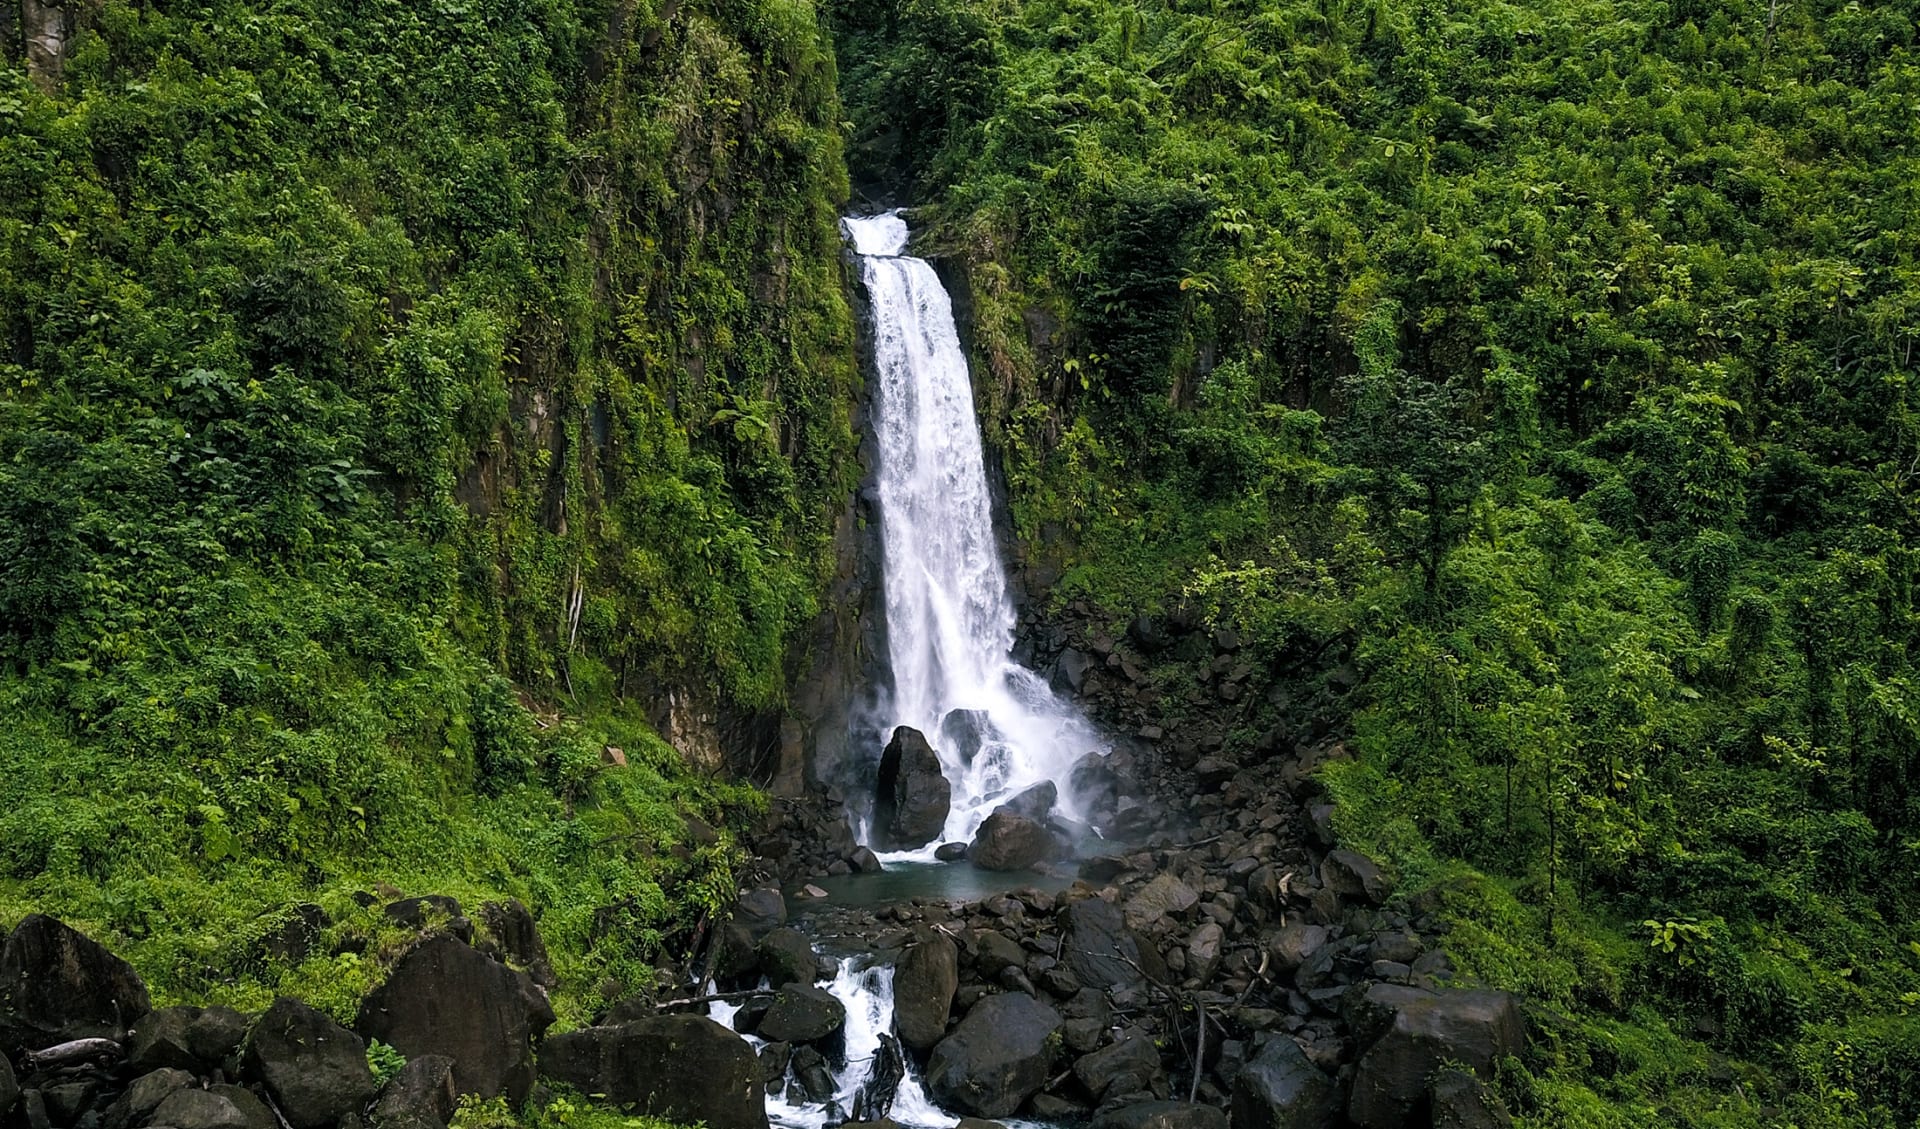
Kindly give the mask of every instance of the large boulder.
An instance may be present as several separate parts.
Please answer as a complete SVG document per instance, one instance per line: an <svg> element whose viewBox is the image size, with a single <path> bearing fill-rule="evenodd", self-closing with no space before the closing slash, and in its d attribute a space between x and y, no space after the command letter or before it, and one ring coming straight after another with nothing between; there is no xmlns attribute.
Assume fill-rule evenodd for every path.
<svg viewBox="0 0 1920 1129"><path fill-rule="evenodd" d="M443 1055L428 1054L411 1058L384 1086L372 1110L372 1119L376 1124L403 1129L431 1129L447 1126L456 1111L459 1096L453 1059Z"/></svg>
<svg viewBox="0 0 1920 1129"><path fill-rule="evenodd" d="M1241 1067L1234 1079L1231 1109L1231 1129L1320 1129L1337 1121L1340 1097L1335 1082L1309 1060L1301 1048L1291 1037L1274 1036L1259 1053Z"/></svg>
<svg viewBox="0 0 1920 1129"><path fill-rule="evenodd" d="M1137 987L1143 983L1143 947L1130 929L1118 908L1100 898L1088 898L1072 903L1066 910L1066 933L1063 947L1066 963L1083 985L1098 988Z"/></svg>
<svg viewBox="0 0 1920 1129"><path fill-rule="evenodd" d="M359 1111L374 1094L377 1085L366 1060L366 1045L361 1038L300 1001L282 996L258 1019L250 1031L242 1064L244 1073L264 1085L292 1129L328 1129L348 1113Z"/></svg>
<svg viewBox="0 0 1920 1129"><path fill-rule="evenodd" d="M31 913L15 928L0 951L0 1051L93 1037L125 1039L130 1028L152 1008L147 988L131 966L94 941L52 917Z"/></svg>
<svg viewBox="0 0 1920 1129"><path fill-rule="evenodd" d="M1468 1071L1452 1068L1438 1072L1429 1082L1431 1129L1509 1129L1512 1123L1511 1115L1499 1099L1479 1077Z"/></svg>
<svg viewBox="0 0 1920 1129"><path fill-rule="evenodd" d="M166 1068L140 1075L107 1109L103 1119L104 1129L126 1129L130 1126L149 1123L154 1110L171 1094L194 1083L194 1076L185 1070ZM0 1094L0 1112L4 1112L11 1103L4 1100L4 1094ZM0 1058L0 1067L4 1067L5 1058Z"/></svg>
<svg viewBox="0 0 1920 1129"><path fill-rule="evenodd" d="M1090 1094L1100 1101L1118 1095L1154 1090L1164 1092L1165 1074L1158 1051L1150 1038L1137 1034L1119 1038L1107 1047L1083 1056L1073 1064L1073 1073Z"/></svg>
<svg viewBox="0 0 1920 1129"><path fill-rule="evenodd" d="M1014 814L1002 808L990 814L977 831L968 856L974 866L991 871L1011 871L1024 870L1047 858L1054 851L1054 840L1047 828L1036 820Z"/></svg>
<svg viewBox="0 0 1920 1129"><path fill-rule="evenodd" d="M769 932L759 943L756 950L759 969L767 978L769 983L777 987L792 983L811 984L816 980L818 972L818 958L807 935L791 927L780 927Z"/></svg>
<svg viewBox="0 0 1920 1129"><path fill-rule="evenodd" d="M888 849L903 850L922 848L940 835L950 811L951 785L943 775L938 756L919 730L906 726L896 728L880 760L875 827L880 844Z"/></svg>
<svg viewBox="0 0 1920 1129"><path fill-rule="evenodd" d="M615 1027L584 1028L547 1038L540 1054L541 1074L591 1094L604 1094L610 1103L684 1124L703 1122L708 1129L767 1129L761 1065L752 1046L727 1028L701 1015L667 1015L637 1020Z"/></svg>
<svg viewBox="0 0 1920 1129"><path fill-rule="evenodd" d="M1015 992L985 997L975 1005L954 1031L932 1049L925 1075L926 1088L936 1101L966 1113L988 1118L1009 1117L1048 1081L1055 1035L1063 1023L1059 1013L1024 993Z"/></svg>
<svg viewBox="0 0 1920 1129"><path fill-rule="evenodd" d="M1265 947L1277 972L1291 973L1309 960L1329 942L1330 931L1324 926L1295 921L1288 924L1265 938Z"/></svg>
<svg viewBox="0 0 1920 1129"><path fill-rule="evenodd" d="M1053 781L1042 781L1023 790L1007 801L997 806L996 811L1004 811L1036 821L1044 823L1053 810L1058 798L1058 787Z"/></svg>
<svg viewBox="0 0 1920 1129"><path fill-rule="evenodd" d="M1228 1129L1228 1117L1217 1108L1204 1104L1174 1101L1150 1101L1131 1104L1102 1112L1092 1123L1092 1129Z"/></svg>
<svg viewBox="0 0 1920 1129"><path fill-rule="evenodd" d="M942 746L963 763L970 764L987 742L1001 739L986 710L956 709L948 712L941 721L938 734L942 741Z"/></svg>
<svg viewBox="0 0 1920 1129"><path fill-rule="evenodd" d="M20 1090L10 1062L4 1054L0 1054L0 1119L9 1113L19 1097Z"/></svg>
<svg viewBox="0 0 1920 1129"><path fill-rule="evenodd" d="M923 929L916 932L914 941L906 947L896 965L893 982L895 1023L901 1042L916 1051L927 1051L944 1036L953 1000L958 988L958 949L953 940L937 930Z"/></svg>
<svg viewBox="0 0 1920 1129"><path fill-rule="evenodd" d="M195 1071L203 1069L202 1059L192 1049L191 1029L203 1009L187 1006L176 1006L152 1011L135 1023L129 1033L128 1064L135 1072L144 1073L165 1068ZM216 1059L205 1065L217 1065L220 1060Z"/></svg>
<svg viewBox="0 0 1920 1129"><path fill-rule="evenodd" d="M1391 891L1391 885L1378 865L1363 855L1349 849L1339 849L1330 853L1322 864L1321 873L1324 886L1342 898L1359 901L1376 906L1384 903Z"/></svg>
<svg viewBox="0 0 1920 1129"><path fill-rule="evenodd" d="M205 1090L187 1087L175 1090L158 1105L152 1115L154 1124L179 1129L256 1129L242 1109L228 1097Z"/></svg>
<svg viewBox="0 0 1920 1129"><path fill-rule="evenodd" d="M1160 873L1129 899L1125 911L1126 922L1131 928L1144 929L1167 916L1184 913L1198 903L1199 895L1181 879L1171 873Z"/></svg>
<svg viewBox="0 0 1920 1129"><path fill-rule="evenodd" d="M516 898L484 904L477 915L486 935L482 950L525 971L536 984L550 990L558 987L558 979L551 966L550 958L531 911Z"/></svg>
<svg viewBox="0 0 1920 1129"><path fill-rule="evenodd" d="M505 1094L515 1106L525 1099L535 1079L531 1044L555 1019L542 991L527 977L447 934L437 934L416 945L396 964L386 980L363 1001L354 1028L359 1035L389 1044L406 1056L443 1055L453 1060L457 1092L489 1098Z"/></svg>
<svg viewBox="0 0 1920 1129"><path fill-rule="evenodd" d="M845 1005L828 991L810 984L787 984L778 991L758 1027L757 1034L766 1041L793 1044L817 1043L842 1030L846 1020Z"/></svg>
<svg viewBox="0 0 1920 1129"><path fill-rule="evenodd" d="M1427 1099L1429 1079L1443 1064L1461 1064L1489 1078L1498 1059L1524 1051L1525 1029L1517 997L1507 992L1472 990L1445 992L1410 1001L1398 1009L1385 1033L1357 1062L1348 1104L1348 1118L1360 1129L1390 1129L1404 1124Z"/></svg>

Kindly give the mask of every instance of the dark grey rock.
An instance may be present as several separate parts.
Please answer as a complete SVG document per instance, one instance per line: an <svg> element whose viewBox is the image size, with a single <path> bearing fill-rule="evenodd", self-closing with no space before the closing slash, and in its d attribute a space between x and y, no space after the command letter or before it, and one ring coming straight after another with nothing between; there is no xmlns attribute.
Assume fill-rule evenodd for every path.
<svg viewBox="0 0 1920 1129"><path fill-rule="evenodd" d="M958 949L951 938L936 930L924 928L916 931L915 939L903 952L896 966L894 977L895 1024L902 1043L916 1051L929 1050L944 1036L954 996L958 988Z"/></svg>
<svg viewBox="0 0 1920 1129"><path fill-rule="evenodd" d="M423 1122L430 1126L445 1126L453 1117L460 1093L456 1079L454 1059L444 1055L426 1054L409 1059L405 1066L386 1083L372 1109L372 1120L377 1124L392 1124L417 1127Z"/></svg>
<svg viewBox="0 0 1920 1129"><path fill-rule="evenodd" d="M1139 1035L1121 1038L1108 1047L1084 1056L1073 1064L1073 1072L1085 1088L1098 1099L1104 1100L1114 1094L1154 1088L1156 1082L1164 1083L1164 1073L1158 1051L1150 1039Z"/></svg>
<svg viewBox="0 0 1920 1129"><path fill-rule="evenodd" d="M1049 857L1053 853L1055 845L1052 833L1038 821L1014 814L1002 809L991 813L977 831L967 857L975 867L993 871L1014 871L1027 869Z"/></svg>
<svg viewBox="0 0 1920 1129"><path fill-rule="evenodd" d="M1276 1036L1238 1071L1234 1079L1231 1112L1232 1129L1319 1129L1337 1122L1339 1111L1339 1093L1334 1081L1312 1063L1292 1037Z"/></svg>
<svg viewBox="0 0 1920 1129"><path fill-rule="evenodd" d="M1029 787L994 809L1007 812L1043 823L1051 813L1058 797L1057 786L1051 781L1044 781Z"/></svg>
<svg viewBox="0 0 1920 1129"><path fill-rule="evenodd" d="M300 1001L281 997L256 1021L249 1034L243 1060L244 1073L263 1085L293 1129L329 1129L348 1113L360 1110L373 1095L377 1086L366 1061L366 1046L361 1038Z"/></svg>
<svg viewBox="0 0 1920 1129"><path fill-rule="evenodd" d="M963 842L947 842L936 848L935 857L938 861L947 862L961 861L966 858L970 844Z"/></svg>
<svg viewBox="0 0 1920 1129"><path fill-rule="evenodd" d="M517 899L483 904L477 916L486 934L482 950L497 959L501 959L526 972L533 982L550 991L559 986L558 978L551 965L550 958L531 911Z"/></svg>
<svg viewBox="0 0 1920 1129"><path fill-rule="evenodd" d="M106 1129L126 1129L130 1126L147 1123L153 1111L172 1093L193 1084L195 1078L185 1070L165 1068L140 1076L108 1107L103 1122ZM0 1103L0 1110L4 1110L4 1103Z"/></svg>
<svg viewBox="0 0 1920 1129"><path fill-rule="evenodd" d="M191 1054L202 1063L216 1065L222 1063L243 1045L249 1025L248 1017L230 1008L216 1006L202 1009L187 1029L187 1047Z"/></svg>
<svg viewBox="0 0 1920 1129"><path fill-rule="evenodd" d="M1326 945L1330 934L1326 926L1292 922L1266 938L1266 947L1276 971L1286 973L1297 969Z"/></svg>
<svg viewBox="0 0 1920 1129"><path fill-rule="evenodd" d="M758 1035L765 1040L795 1044L815 1043L839 1032L844 1026L846 1018L845 1006L827 990L808 984L788 984L777 991L771 1006L759 1024Z"/></svg>
<svg viewBox="0 0 1920 1129"><path fill-rule="evenodd" d="M1404 1124L1425 1101L1429 1077L1444 1064L1462 1064L1489 1078L1498 1059L1524 1052L1525 1030L1517 997L1503 991L1448 991L1414 1000L1398 1009L1389 1028L1357 1062L1348 1104L1348 1118L1361 1129L1390 1129Z"/></svg>
<svg viewBox="0 0 1920 1129"><path fill-rule="evenodd" d="M0 953L0 1047L43 1046L85 1038L125 1039L129 1028L149 1012L151 1005L147 989L132 967L104 947L52 917L31 913L12 931Z"/></svg>
<svg viewBox="0 0 1920 1129"><path fill-rule="evenodd" d="M963 1112L986 1117L1008 1117L1047 1082L1052 1063L1053 1037L1063 1021L1057 1012L1026 994L1010 993L986 997L975 1005L954 1031L932 1048L924 1078L929 1092L937 1101Z"/></svg>
<svg viewBox="0 0 1920 1129"><path fill-rule="evenodd" d="M270 1109L258 1095L243 1086L227 1083L208 1086L208 1092L225 1099L238 1110L250 1129L276 1129L277 1123Z"/></svg>
<svg viewBox="0 0 1920 1129"><path fill-rule="evenodd" d="M938 837L948 816L951 802L951 784L943 775L938 756L919 730L906 726L896 727L881 757L878 774L875 819L876 836L883 847L900 850L921 848Z"/></svg>
<svg viewBox="0 0 1920 1129"><path fill-rule="evenodd" d="M779 927L767 933L757 947L758 967L769 983L777 987L792 983L812 984L816 978L817 958L811 942L804 933L789 927Z"/></svg>
<svg viewBox="0 0 1920 1129"><path fill-rule="evenodd" d="M132 1026L128 1051L128 1064L133 1070L143 1073L168 1067L190 1071L202 1070L202 1059L192 1051L190 1034L193 1023L200 1017L201 1009L196 1007L169 1007L150 1012ZM206 1065L217 1065L217 1059Z"/></svg>
<svg viewBox="0 0 1920 1129"><path fill-rule="evenodd" d="M1384 903L1391 891L1391 885L1378 865L1358 852L1346 849L1339 849L1331 852L1322 864L1321 872L1323 885L1342 898L1360 901L1376 906Z"/></svg>
<svg viewBox="0 0 1920 1129"><path fill-rule="evenodd" d="M527 977L447 934L435 934L413 947L394 967L388 976L362 1003L354 1028L362 1037L381 1040L407 1056L443 1055L453 1060L457 1092L489 1098L504 1094L515 1106L525 1100L535 1080L532 1044L555 1019L543 992Z"/></svg>
<svg viewBox="0 0 1920 1129"><path fill-rule="evenodd" d="M761 1065L750 1043L705 1016L669 1015L637 1020L615 1027L583 1028L547 1038L538 1060L542 1075L572 1086L584 1093L604 1094L609 1103L682 1123L704 1122L708 1129L767 1129ZM800 1051L795 1052L795 1069L805 1083ZM825 1096L832 1096L831 1077L827 1077ZM824 1063L815 1051L812 1056L824 1072Z"/></svg>
<svg viewBox="0 0 1920 1129"><path fill-rule="evenodd" d="M1458 1069L1445 1069L1434 1075L1429 1084L1431 1129L1507 1129L1513 1124L1509 1112L1483 1081L1471 1072Z"/></svg>
<svg viewBox="0 0 1920 1129"><path fill-rule="evenodd" d="M194 1088L183 1088L174 1091L163 1100L153 1113L153 1124L174 1129L255 1129L244 1112L225 1096Z"/></svg>
<svg viewBox="0 0 1920 1129"><path fill-rule="evenodd" d="M1084 985L1095 988L1136 987L1142 984L1142 947L1117 907L1099 898L1088 898L1073 903L1065 910L1066 930L1062 956Z"/></svg>

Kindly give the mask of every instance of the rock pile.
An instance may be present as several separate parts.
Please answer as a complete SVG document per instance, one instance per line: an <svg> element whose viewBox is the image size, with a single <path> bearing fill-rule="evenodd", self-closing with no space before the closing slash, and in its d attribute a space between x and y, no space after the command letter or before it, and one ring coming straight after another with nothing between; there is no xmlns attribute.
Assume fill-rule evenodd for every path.
<svg viewBox="0 0 1920 1129"><path fill-rule="evenodd" d="M51 917L31 914L12 931L0 953L0 1118L26 1129L359 1129L444 1129L461 1093L524 1099L534 1079L534 1044L554 1018L543 989L525 969L530 964L551 977L530 913L516 903L489 904L479 916L488 930L479 936L452 898L393 903L388 917L432 927L394 964L383 984L364 1002L354 1030L292 997L278 999L258 1017L218 1007L152 1007L146 987L132 968L106 948ZM405 1068L381 1086L368 1063L366 1037L381 1038L410 1058ZM310 946L325 925L324 917L295 913Z"/></svg>

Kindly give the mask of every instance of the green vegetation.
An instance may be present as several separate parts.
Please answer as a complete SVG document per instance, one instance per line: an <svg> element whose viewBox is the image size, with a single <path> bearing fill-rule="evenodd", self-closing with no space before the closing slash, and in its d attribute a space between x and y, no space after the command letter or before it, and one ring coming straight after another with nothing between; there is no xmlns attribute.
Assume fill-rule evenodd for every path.
<svg viewBox="0 0 1920 1129"><path fill-rule="evenodd" d="M778 707L828 566L828 515L847 492L853 360L834 219L846 190L832 55L805 0L734 0L654 11L592 0L106 2L87 6L58 84L37 84L15 60L0 76L0 802L0 916L56 912L130 957L164 998L259 1004L279 988L348 1014L377 971L379 918L350 897L377 884L479 900L513 894L535 907L566 984L559 1010L575 1022L606 992L648 985L657 956L682 956L691 926L731 892L732 832L758 800L683 760L654 733L669 688L698 687L698 708L739 712ZM263 943L307 900L376 945L287 967ZM627 768L602 767L607 744L625 749Z"/></svg>
<svg viewBox="0 0 1920 1129"><path fill-rule="evenodd" d="M1086 596L1120 620L1186 597L1240 632L1295 705L1253 696L1236 743L1282 721L1299 733L1349 731L1353 755L1323 772L1343 838L1397 865L1409 889L1437 883L1463 970L1536 1001L1537 1050L1502 1085L1526 1125L1907 1126L1920 1116L1920 633L1920 368L1920 113L1915 4L1328 0L842 0L835 8L857 159L908 170L927 243L967 266L985 400L1026 537L1064 529L1062 601Z"/></svg>

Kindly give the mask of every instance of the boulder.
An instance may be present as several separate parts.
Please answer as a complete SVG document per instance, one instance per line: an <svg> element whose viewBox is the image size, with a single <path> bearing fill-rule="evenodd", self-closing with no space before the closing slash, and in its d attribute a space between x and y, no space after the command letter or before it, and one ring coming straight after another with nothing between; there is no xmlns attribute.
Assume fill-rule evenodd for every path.
<svg viewBox="0 0 1920 1129"><path fill-rule="evenodd" d="M1444 1064L1462 1064L1484 1077L1491 1077L1495 1063L1504 1056L1522 1054L1526 1037L1518 999L1506 991L1464 990L1439 993L1407 1003L1396 1012L1387 1030L1357 1062L1348 1104L1348 1118L1360 1129L1387 1129L1404 1124L1427 1098L1428 1079Z"/></svg>
<svg viewBox="0 0 1920 1129"><path fill-rule="evenodd" d="M365 1038L382 1040L407 1056L443 1055L453 1060L456 1091L488 1098L504 1094L516 1106L524 1101L535 1079L532 1044L555 1019L543 993L531 980L447 934L436 934L413 947L394 967L385 981L363 1001L354 1027Z"/></svg>
<svg viewBox="0 0 1920 1129"><path fill-rule="evenodd" d="M242 1064L244 1073L263 1084L292 1129L328 1129L349 1112L357 1112L373 1095L377 1087L366 1058L366 1046L361 1038L300 1001L281 997L257 1020L249 1033Z"/></svg>
<svg viewBox="0 0 1920 1129"><path fill-rule="evenodd" d="M481 950L525 971L534 983L550 991L558 986L558 979L552 968L549 955L532 914L525 905L516 899L483 904L477 916L486 933L486 941Z"/></svg>
<svg viewBox="0 0 1920 1129"><path fill-rule="evenodd" d="M1067 648L1061 652L1056 660L1049 682L1051 688L1058 692L1078 695L1084 690L1088 674L1094 666L1094 658L1074 648Z"/></svg>
<svg viewBox="0 0 1920 1129"><path fill-rule="evenodd" d="M956 709L948 712L940 722L939 733L943 747L965 764L970 764L987 742L999 739L999 735L985 710Z"/></svg>
<svg viewBox="0 0 1920 1129"><path fill-rule="evenodd" d="M990 871L1011 871L1024 870L1045 859L1054 851L1053 835L1038 821L997 809L980 825L969 851L969 858L974 866Z"/></svg>
<svg viewBox="0 0 1920 1129"><path fill-rule="evenodd" d="M1058 796L1057 786L1051 781L1044 781L1025 789L1009 800L999 805L996 809L1044 823L1056 804Z"/></svg>
<svg viewBox="0 0 1920 1129"><path fill-rule="evenodd" d="M1340 999L1339 1013L1355 1043L1360 1046L1370 1046L1390 1027L1397 1012L1406 1005L1432 996L1431 992L1410 986L1372 981L1353 984Z"/></svg>
<svg viewBox="0 0 1920 1129"><path fill-rule="evenodd" d="M953 999L958 987L958 949L952 939L936 930L923 929L916 932L914 941L906 947L896 965L893 984L895 1026L903 1044L916 1051L927 1051L944 1036Z"/></svg>
<svg viewBox="0 0 1920 1129"><path fill-rule="evenodd" d="M862 874L883 872L884 868L883 864L873 850L865 846L856 847L848 856L847 860L853 872Z"/></svg>
<svg viewBox="0 0 1920 1129"><path fill-rule="evenodd" d="M1168 915L1183 913L1199 902L1198 894L1182 880L1170 873L1160 873L1128 900L1124 916L1129 927L1136 929L1146 928Z"/></svg>
<svg viewBox="0 0 1920 1129"><path fill-rule="evenodd" d="M986 997L976 1004L954 1031L932 1048L925 1074L926 1087L935 1100L959 1111L990 1118L1010 1116L1047 1082L1052 1063L1053 1037L1063 1022L1058 1012L1024 993L1015 992Z"/></svg>
<svg viewBox="0 0 1920 1129"><path fill-rule="evenodd" d="M846 1021L845 1006L827 990L809 984L788 984L777 992L769 1009L758 1025L758 1036L768 1041L795 1044L815 1043L841 1031Z"/></svg>
<svg viewBox="0 0 1920 1129"><path fill-rule="evenodd" d="M1228 1117L1216 1107L1197 1103L1173 1101L1151 1101L1131 1104L1102 1112L1092 1123L1094 1129L1228 1129Z"/></svg>
<svg viewBox="0 0 1920 1129"><path fill-rule="evenodd" d="M778 987L791 983L810 984L817 978L818 960L809 938L798 930L783 926L768 932L756 948L759 969L771 985Z"/></svg>
<svg viewBox="0 0 1920 1129"><path fill-rule="evenodd" d="M788 914L784 897L778 888L764 887L741 892L733 906L732 923L744 928L756 942L767 933L787 922Z"/></svg>
<svg viewBox="0 0 1920 1129"><path fill-rule="evenodd" d="M229 1083L210 1085L207 1092L226 1100L241 1114L249 1129L277 1129L277 1122L268 1106L252 1091L242 1086Z"/></svg>
<svg viewBox="0 0 1920 1129"><path fill-rule="evenodd" d="M951 785L943 775L938 757L921 732L907 725L896 728L880 759L875 826L880 845L897 851L921 848L939 836L950 811Z"/></svg>
<svg viewBox="0 0 1920 1129"><path fill-rule="evenodd" d="M19 1098L20 1090L10 1062L4 1054L0 1054L0 1119L9 1113Z"/></svg>
<svg viewBox="0 0 1920 1129"><path fill-rule="evenodd" d="M471 942L473 938L473 923L465 916L460 902L451 896L433 894L402 899L389 904L384 909L385 916L394 923L409 929L422 930L433 929L446 931L464 942Z"/></svg>
<svg viewBox="0 0 1920 1129"><path fill-rule="evenodd" d="M1339 1093L1333 1080L1315 1066L1293 1039L1282 1035L1271 1038L1260 1052L1241 1066L1234 1078L1231 1109L1231 1129L1320 1129L1337 1121L1339 1110Z"/></svg>
<svg viewBox="0 0 1920 1129"><path fill-rule="evenodd" d="M584 1028L547 1038L540 1057L541 1074L590 1094L604 1094L610 1103L684 1124L703 1122L708 1129L767 1129L761 1065L751 1044L703 1015L667 1015L638 1020L615 1027Z"/></svg>
<svg viewBox="0 0 1920 1129"><path fill-rule="evenodd" d="M1003 933L992 931L983 931L975 937L975 967L985 979L994 979L1007 967L1024 968L1027 957L1026 951L1017 941Z"/></svg>
<svg viewBox="0 0 1920 1129"><path fill-rule="evenodd" d="M187 1048L195 1058L206 1064L220 1064L242 1046L250 1023L247 1017L230 1008L215 1006L202 1009L187 1029Z"/></svg>
<svg viewBox="0 0 1920 1129"><path fill-rule="evenodd" d="M152 1115L152 1124L179 1129L257 1129L239 1107L227 1097L204 1090L189 1087L174 1090L157 1106Z"/></svg>
<svg viewBox="0 0 1920 1129"><path fill-rule="evenodd" d="M1321 873L1323 885L1344 899L1361 901L1374 906L1383 904L1391 892L1391 885L1378 865L1363 855L1349 849L1339 849L1331 852L1322 863Z"/></svg>
<svg viewBox="0 0 1920 1129"><path fill-rule="evenodd" d="M372 1119L376 1124L406 1127L445 1127L457 1109L459 1093L455 1076L455 1060L444 1055L427 1054L410 1058L406 1064L382 1089L372 1111Z"/></svg>
<svg viewBox="0 0 1920 1129"><path fill-rule="evenodd" d="M202 1059L192 1050L190 1032L202 1009L196 1007L177 1006L151 1011L134 1024L129 1034L128 1064L134 1071L143 1073L165 1068L195 1071L202 1069ZM218 1065L217 1058L207 1065Z"/></svg>
<svg viewBox="0 0 1920 1129"><path fill-rule="evenodd" d="M1267 937L1265 946L1271 958L1275 971L1282 973L1292 972L1312 957L1327 944L1331 932L1324 926L1292 922Z"/></svg>
<svg viewBox="0 0 1920 1129"><path fill-rule="evenodd" d="M167 1068L150 1072L139 1077L108 1107L103 1120L106 1129L126 1129L130 1126L149 1124L153 1112L169 1095L194 1083L193 1075L183 1070ZM0 1102L0 1113L10 1103Z"/></svg>
<svg viewBox="0 0 1920 1129"><path fill-rule="evenodd" d="M1073 1072L1089 1093L1102 1100L1118 1095L1151 1089L1158 1083L1164 1084L1164 1072L1157 1049L1149 1038L1137 1034L1120 1038L1109 1046L1082 1057L1073 1064Z"/></svg>
<svg viewBox="0 0 1920 1129"><path fill-rule="evenodd" d="M1204 985L1219 966L1225 941L1225 931L1221 925L1209 920L1196 928L1188 941L1186 951L1187 975Z"/></svg>
<svg viewBox="0 0 1920 1129"><path fill-rule="evenodd" d="M1062 949L1067 963L1083 985L1097 988L1136 987L1142 983L1142 945L1127 926L1120 909L1099 898L1088 898L1071 904L1066 911L1066 933Z"/></svg>
<svg viewBox="0 0 1920 1129"><path fill-rule="evenodd" d="M1479 1077L1468 1071L1452 1068L1439 1071L1429 1083L1431 1129L1509 1129L1513 1121L1507 1109Z"/></svg>
<svg viewBox="0 0 1920 1129"><path fill-rule="evenodd" d="M12 931L0 953L0 1051L30 1045L37 1047L82 1038L125 1039L129 1028L148 1013L151 1006L147 988L130 965L100 945L52 917L31 913Z"/></svg>
<svg viewBox="0 0 1920 1129"><path fill-rule="evenodd" d="M965 842L946 842L936 849L935 855L936 861L947 862L953 862L962 860L966 858L970 845Z"/></svg>
<svg viewBox="0 0 1920 1129"><path fill-rule="evenodd" d="M290 907L281 914L278 924L261 940L261 949L266 957L297 964L307 959L319 945L323 931L332 923L330 917L322 907L311 903L302 903Z"/></svg>

